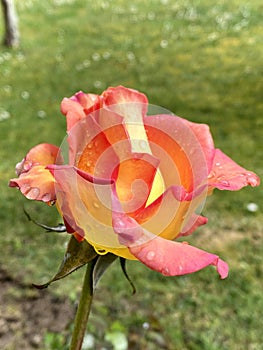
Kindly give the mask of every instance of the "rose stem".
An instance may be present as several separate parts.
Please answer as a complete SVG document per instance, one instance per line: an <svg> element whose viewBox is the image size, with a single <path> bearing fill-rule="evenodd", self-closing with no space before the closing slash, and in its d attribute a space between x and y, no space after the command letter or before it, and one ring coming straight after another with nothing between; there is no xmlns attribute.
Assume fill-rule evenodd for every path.
<svg viewBox="0 0 263 350"><path fill-rule="evenodd" d="M93 280L92 276L95 261L90 261L87 265L81 293L78 307L74 323L74 327L70 346L69 350L81 350L83 341L87 326L90 311L93 295Z"/></svg>

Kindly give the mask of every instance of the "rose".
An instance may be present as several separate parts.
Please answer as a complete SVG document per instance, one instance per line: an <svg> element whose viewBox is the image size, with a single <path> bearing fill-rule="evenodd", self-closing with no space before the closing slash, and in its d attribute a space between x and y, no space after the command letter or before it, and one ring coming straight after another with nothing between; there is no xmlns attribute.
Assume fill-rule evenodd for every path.
<svg viewBox="0 0 263 350"><path fill-rule="evenodd" d="M207 194L211 194L214 188L225 190L238 190L247 185L257 186L260 180L257 176L238 165L218 149L214 148L213 141L207 125L193 123L165 112L154 115L147 115L148 103L146 96L134 90L120 86L115 88L109 88L101 95L87 94L80 92L62 101L61 110L67 120L68 163L64 165L60 147L48 144L43 144L33 147L17 167L18 178L10 180L10 187L18 187L27 198L51 203L55 202L62 216L68 232L74 234L78 240L86 239L100 255L110 252L128 259L138 259L149 267L166 275L181 275L197 271L209 265L215 265L222 279L228 275L228 265L217 256L201 250L183 242L174 241L177 237L191 234L197 227L206 223L207 219L199 214L198 209L202 206Z"/></svg>

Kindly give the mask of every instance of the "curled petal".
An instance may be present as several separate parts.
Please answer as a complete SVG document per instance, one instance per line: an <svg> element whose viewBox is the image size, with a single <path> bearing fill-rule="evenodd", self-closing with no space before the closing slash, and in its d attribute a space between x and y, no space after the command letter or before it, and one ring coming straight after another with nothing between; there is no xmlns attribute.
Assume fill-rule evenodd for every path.
<svg viewBox="0 0 263 350"><path fill-rule="evenodd" d="M22 162L17 165L16 170L18 176L22 173L29 171L32 167L36 165L40 165L45 166L49 164L61 164L63 163L63 159L61 155L60 150L57 146L50 144L46 143L42 143L34 147L28 152L26 156L22 161Z"/></svg>
<svg viewBox="0 0 263 350"><path fill-rule="evenodd" d="M41 166L37 165L32 167L29 171L22 173L18 178L10 180L9 185L11 187L18 187L23 195L28 199L37 200L45 202L49 202L54 201L56 197L54 185L54 178L51 174L46 168L45 166Z"/></svg>
<svg viewBox="0 0 263 350"><path fill-rule="evenodd" d="M78 122L83 118L85 118L87 115L100 107L100 96L93 94L86 94L81 91L70 98L63 98L61 105L61 112L66 116L67 120L67 132Z"/></svg>
<svg viewBox="0 0 263 350"><path fill-rule="evenodd" d="M138 245L129 247L130 252L138 259L150 268L168 276L177 276L192 273L200 270L210 265L213 265L217 267L217 271L222 279L226 278L228 274L228 265L217 256L184 243L180 243L166 240L160 237L156 237L143 245Z"/></svg>
<svg viewBox="0 0 263 350"><path fill-rule="evenodd" d="M123 118L123 125L129 138L131 145L132 151L135 153L151 153L143 121L143 117L146 115L148 107L148 101L145 95L135 90L129 89L122 86L119 86L114 88L109 88L102 94L103 100L103 104L105 108L117 114Z"/></svg>
<svg viewBox="0 0 263 350"><path fill-rule="evenodd" d="M19 165L16 170L20 178L16 178L10 180L9 185L11 187L18 187L23 195L24 195L29 199L42 201L47 202L54 201L56 198L54 186L54 178L46 168L47 165L52 164L62 164L63 160L59 148L53 145L49 144L39 144L30 150L24 159Z"/></svg>
<svg viewBox="0 0 263 350"><path fill-rule="evenodd" d="M208 125L204 124L194 123L187 120L181 118L184 123L193 131L198 141L201 146L202 150L204 153L206 160L208 174L211 170L215 152L213 139Z"/></svg>
<svg viewBox="0 0 263 350"><path fill-rule="evenodd" d="M142 115L146 115L148 101L146 96L136 90L123 87L124 86L119 86L117 87L109 87L103 94L103 102L104 106L107 106L116 105L116 111L122 112L124 112L119 114L124 115L126 115L127 111L125 106L130 103L134 103L138 105L138 107L142 108Z"/></svg>
<svg viewBox="0 0 263 350"><path fill-rule="evenodd" d="M252 187L259 186L260 180L258 176L252 172L247 170L236 163L219 149L216 149L212 170L208 177L208 183L211 188L217 188L221 190L238 190L250 184Z"/></svg>
<svg viewBox="0 0 263 350"><path fill-rule="evenodd" d="M228 267L226 263L219 259L219 257L184 243L180 243L168 240L158 236L156 236L142 228L137 222L120 211L120 207L116 203L116 199L113 199L113 207L116 209L113 213L113 225L120 242L128 247L131 254L147 266L152 269L168 276L182 275L192 273L202 269L210 265L215 265L219 274L222 279L227 277L228 273Z"/></svg>
<svg viewBox="0 0 263 350"><path fill-rule="evenodd" d="M186 236L190 235L200 226L205 225L208 221L209 220L205 217L201 215L198 215L194 213L191 219L191 220L187 226L183 228L183 229L178 236Z"/></svg>
<svg viewBox="0 0 263 350"><path fill-rule="evenodd" d="M189 195L182 186L171 186L158 198L152 203L138 212L134 217L139 224L143 226L146 230L158 235L163 238L171 240L175 239L180 234L181 236L183 232L193 232L201 222L196 223L197 216L195 213L197 209L201 207L205 200L207 192L207 187L205 186L199 188L194 192Z"/></svg>

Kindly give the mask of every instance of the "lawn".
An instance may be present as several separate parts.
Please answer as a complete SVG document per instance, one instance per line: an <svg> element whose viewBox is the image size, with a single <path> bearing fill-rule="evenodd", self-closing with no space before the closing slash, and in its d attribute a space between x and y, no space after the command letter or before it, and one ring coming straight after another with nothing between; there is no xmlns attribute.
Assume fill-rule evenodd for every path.
<svg viewBox="0 0 263 350"><path fill-rule="evenodd" d="M0 201L1 245L0 264L11 276L24 283L43 283L52 276L60 263L68 238L66 234L47 233L26 220L23 207L38 221L52 225L57 224L60 220L54 208L26 200L15 190L7 187L9 178L14 177L14 167L33 145L44 142L60 145L65 137L65 120L60 111L60 103L63 97L72 95L77 91L100 93L109 86L124 85L146 93L151 104L159 105L190 121L209 123L216 145L246 168L255 172L263 179L263 137L262 62L263 55L262 38L262 20L263 6L260 0L211 1L135 0L131 2L124 0L86 0L26 0L16 1L20 22L21 44L18 49L10 50L0 46ZM128 262L127 269L138 289L134 297L129 286L116 262L103 278L96 292L88 333L95 342L94 349L111 349L112 337L119 333L129 340L129 349L208 350L258 350L262 348L263 336L260 322L263 316L263 229L263 187L249 188L233 193L217 191L208 199L203 212L209 219L209 223L188 240L195 245L218 254L231 265L228 280L220 281L212 267L192 275L176 278L163 277L134 262ZM83 271L79 271L68 278L49 287L49 292L61 298L66 296L73 304L79 293ZM64 339L48 329L39 349L65 349ZM248 203L255 203L259 207L256 212L249 211ZM11 345L4 350L12 350ZM1 21L0 34L3 30Z"/></svg>

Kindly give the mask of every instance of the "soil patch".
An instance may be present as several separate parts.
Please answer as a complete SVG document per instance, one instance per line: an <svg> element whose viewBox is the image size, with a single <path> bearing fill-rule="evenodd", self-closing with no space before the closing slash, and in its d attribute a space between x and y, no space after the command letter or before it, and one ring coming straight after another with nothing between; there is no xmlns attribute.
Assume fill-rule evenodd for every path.
<svg viewBox="0 0 263 350"><path fill-rule="evenodd" d="M14 279L5 271L0 268L0 350L11 350L24 349L28 350L39 349L43 349L43 338L45 333L49 332L63 334L66 336L69 324L72 323L74 316L74 309L67 299L59 299L48 292L48 290L37 290L30 286L22 284Z"/></svg>

